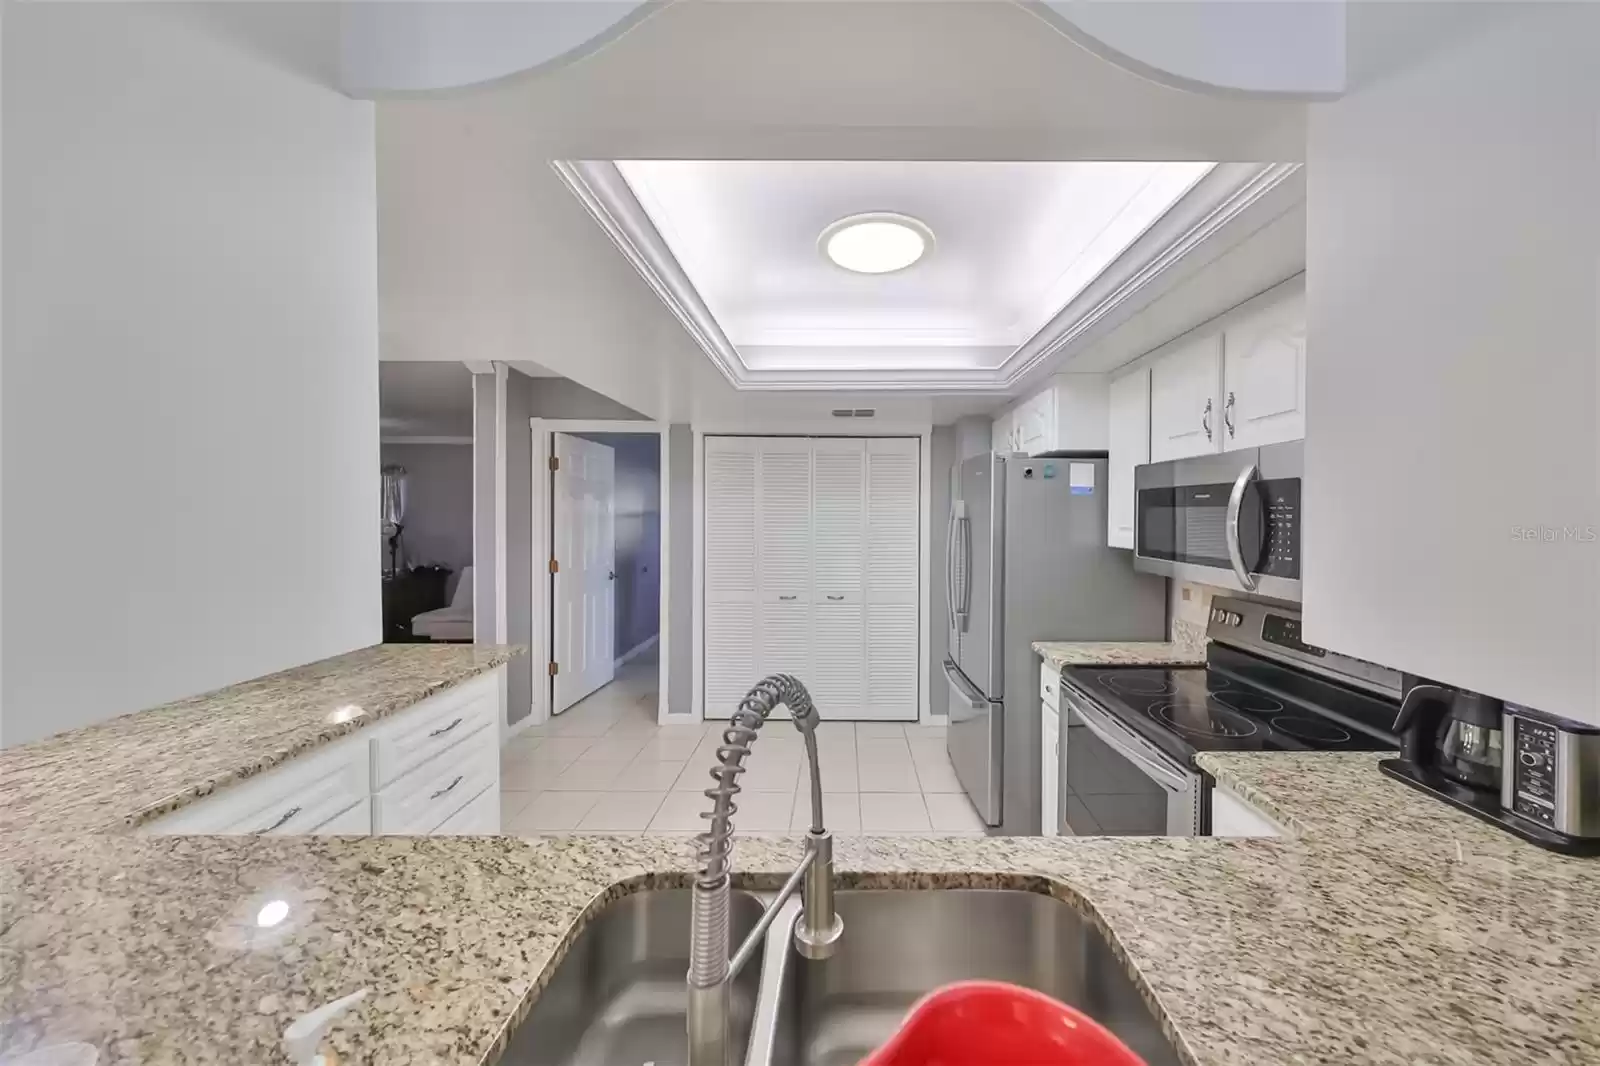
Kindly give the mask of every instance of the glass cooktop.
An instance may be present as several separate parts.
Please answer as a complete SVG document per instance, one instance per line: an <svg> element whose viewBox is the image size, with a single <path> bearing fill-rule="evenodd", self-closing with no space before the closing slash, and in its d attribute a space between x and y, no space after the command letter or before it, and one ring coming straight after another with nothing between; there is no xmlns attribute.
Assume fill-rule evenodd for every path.
<svg viewBox="0 0 1600 1066"><path fill-rule="evenodd" d="M1244 654L1213 646L1208 666L1183 668L1075 667L1062 672L1069 685L1173 755L1185 761L1199 751L1383 751L1399 747L1392 728L1396 712L1395 703Z"/></svg>

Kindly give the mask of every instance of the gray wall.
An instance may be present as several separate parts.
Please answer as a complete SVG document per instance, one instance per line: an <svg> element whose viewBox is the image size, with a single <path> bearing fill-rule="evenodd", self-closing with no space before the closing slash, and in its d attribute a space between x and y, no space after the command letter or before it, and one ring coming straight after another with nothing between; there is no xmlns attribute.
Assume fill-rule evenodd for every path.
<svg viewBox="0 0 1600 1066"><path fill-rule="evenodd" d="M632 433L581 433L580 437L612 448L615 457L614 559L615 589L614 636L616 653L621 656L660 634L661 526L661 498L660 437L652 432Z"/></svg>
<svg viewBox="0 0 1600 1066"><path fill-rule="evenodd" d="M969 416L959 420L953 427L956 457L963 459L990 453L993 449L993 427L994 419L988 416Z"/></svg>
<svg viewBox="0 0 1600 1066"><path fill-rule="evenodd" d="M693 490L694 439L691 427L686 424L674 424L669 429L669 454L668 487L670 502L670 575L671 597L667 605L667 628L670 659L668 704L670 714L692 714L693 670L693 518L696 507Z"/></svg>
<svg viewBox="0 0 1600 1066"><path fill-rule="evenodd" d="M956 426L933 427L930 444L931 481L930 504L931 557L930 576L930 645L927 681L931 714L939 718L948 714L948 687L944 677L942 665L948 653L948 632L946 624L946 590L945 567L952 468L958 460L958 435Z"/></svg>
<svg viewBox="0 0 1600 1066"><path fill-rule="evenodd" d="M381 463L402 465L406 471L406 508L402 546L402 564L443 566L455 572L472 564L472 447L459 445L383 443L381 447ZM383 546L386 562L387 544Z"/></svg>

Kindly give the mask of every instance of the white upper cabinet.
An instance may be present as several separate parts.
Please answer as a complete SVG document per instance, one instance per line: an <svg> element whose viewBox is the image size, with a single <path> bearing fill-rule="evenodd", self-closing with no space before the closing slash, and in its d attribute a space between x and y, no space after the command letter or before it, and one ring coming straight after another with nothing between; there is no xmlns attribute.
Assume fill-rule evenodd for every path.
<svg viewBox="0 0 1600 1066"><path fill-rule="evenodd" d="M1134 485L1134 467L1150 461L1150 370L1145 366L1112 380L1108 392L1109 421L1108 508L1108 546L1130 549L1134 547L1135 500Z"/></svg>
<svg viewBox="0 0 1600 1066"><path fill-rule="evenodd" d="M1301 439L1305 436L1306 299L1303 291L1258 308L1227 327L1224 334L1223 450Z"/></svg>
<svg viewBox="0 0 1600 1066"><path fill-rule="evenodd" d="M1159 462L1219 451L1219 431L1223 429L1220 397L1222 334L1218 332L1183 342L1151 366L1150 401L1150 462Z"/></svg>
<svg viewBox="0 0 1600 1066"><path fill-rule="evenodd" d="M1105 450L1107 446L1107 376L1102 374L1056 374L1047 386L1002 414L995 422L995 450L1000 451L1020 451L1032 455L1059 450Z"/></svg>

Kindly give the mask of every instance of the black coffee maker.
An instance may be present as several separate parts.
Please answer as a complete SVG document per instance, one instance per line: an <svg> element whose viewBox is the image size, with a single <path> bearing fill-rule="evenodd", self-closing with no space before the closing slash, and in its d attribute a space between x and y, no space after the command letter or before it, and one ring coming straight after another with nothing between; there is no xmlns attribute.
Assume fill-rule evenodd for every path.
<svg viewBox="0 0 1600 1066"><path fill-rule="evenodd" d="M1402 741L1401 759L1424 773L1431 771L1465 788L1494 795L1497 801L1502 786L1504 701L1466 690L1454 688L1411 675L1403 675L1404 697L1394 728Z"/></svg>

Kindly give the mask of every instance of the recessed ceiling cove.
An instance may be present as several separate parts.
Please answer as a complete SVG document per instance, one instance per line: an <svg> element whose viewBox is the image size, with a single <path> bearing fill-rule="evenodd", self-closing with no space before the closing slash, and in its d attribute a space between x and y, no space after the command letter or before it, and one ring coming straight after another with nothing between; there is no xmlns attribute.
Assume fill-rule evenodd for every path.
<svg viewBox="0 0 1600 1066"><path fill-rule="evenodd" d="M730 380L740 387L857 388L868 382L888 387L989 388L1006 384L1140 282L1203 242L1208 233L1294 169L1234 164L1220 182L1209 177L1220 167L1208 162L944 162L621 160L555 164L559 173Z"/></svg>

